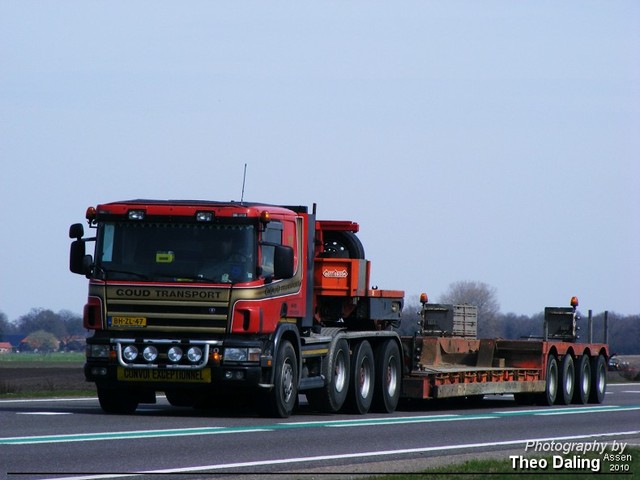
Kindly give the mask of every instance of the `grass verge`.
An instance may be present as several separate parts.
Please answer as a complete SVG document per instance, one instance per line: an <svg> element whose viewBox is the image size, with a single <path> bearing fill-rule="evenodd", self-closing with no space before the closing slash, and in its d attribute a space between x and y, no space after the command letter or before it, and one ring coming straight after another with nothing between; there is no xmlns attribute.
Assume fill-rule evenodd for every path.
<svg viewBox="0 0 640 480"><path fill-rule="evenodd" d="M35 366L42 366L54 364L84 364L85 356L83 352L53 352L51 353L10 353L0 355L0 367L7 367L18 366L23 364L27 364Z"/></svg>

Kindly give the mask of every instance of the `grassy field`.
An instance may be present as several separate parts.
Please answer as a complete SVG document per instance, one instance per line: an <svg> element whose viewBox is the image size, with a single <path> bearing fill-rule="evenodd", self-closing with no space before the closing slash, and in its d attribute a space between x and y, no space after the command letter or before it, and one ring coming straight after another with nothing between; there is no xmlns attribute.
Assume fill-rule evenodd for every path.
<svg viewBox="0 0 640 480"><path fill-rule="evenodd" d="M0 355L0 367L18 367L24 364L33 365L37 364L43 367L50 365L69 364L75 364L82 365L84 362L84 352L53 352L51 353L12 353Z"/></svg>

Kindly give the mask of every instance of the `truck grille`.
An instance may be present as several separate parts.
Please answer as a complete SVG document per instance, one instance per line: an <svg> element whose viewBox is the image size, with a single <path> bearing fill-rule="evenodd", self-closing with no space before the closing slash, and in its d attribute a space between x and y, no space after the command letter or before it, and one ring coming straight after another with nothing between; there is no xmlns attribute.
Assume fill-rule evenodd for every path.
<svg viewBox="0 0 640 480"><path fill-rule="evenodd" d="M114 330L128 330L175 332L202 331L209 333L226 333L228 324L230 289L197 287L193 285L176 287L149 285L137 285L115 284L107 286L106 291L107 328Z"/></svg>
<svg viewBox="0 0 640 480"><path fill-rule="evenodd" d="M107 317L144 317L146 321L145 329L163 329L161 330L190 328L201 329L211 329L221 332L226 331L228 312L228 306L196 305L192 304L180 305L173 304L169 305L149 305L122 303L109 303Z"/></svg>

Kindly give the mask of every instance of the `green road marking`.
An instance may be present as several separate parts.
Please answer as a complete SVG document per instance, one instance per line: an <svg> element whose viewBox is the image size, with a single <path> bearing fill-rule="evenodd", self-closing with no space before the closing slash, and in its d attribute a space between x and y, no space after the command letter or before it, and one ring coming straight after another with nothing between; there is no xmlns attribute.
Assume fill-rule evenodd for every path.
<svg viewBox="0 0 640 480"><path fill-rule="evenodd" d="M305 428L377 426L418 423L482 420L516 416L582 414L612 412L619 412L640 410L640 405L624 406L608 406L578 407L573 407L550 409L536 409L505 411L498 411L480 414L452 414L417 416L366 418L343 420L303 422L292 422L253 426L223 427L211 427L113 432L36 436L14 437L0 437L0 445L25 445L30 444L117 440L148 438L159 438L177 436L190 436L273 431L278 430Z"/></svg>

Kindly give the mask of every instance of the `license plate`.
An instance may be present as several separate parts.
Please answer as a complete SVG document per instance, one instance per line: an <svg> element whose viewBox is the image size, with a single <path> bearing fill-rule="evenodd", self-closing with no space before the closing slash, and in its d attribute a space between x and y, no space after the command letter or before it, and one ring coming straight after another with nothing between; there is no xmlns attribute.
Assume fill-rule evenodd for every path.
<svg viewBox="0 0 640 480"><path fill-rule="evenodd" d="M132 317L114 316L108 318L108 325L111 327L146 327L147 323L146 317Z"/></svg>
<svg viewBox="0 0 640 480"><path fill-rule="evenodd" d="M188 383L211 383L211 368L205 368L196 370L186 369L146 369L126 368L119 366L117 372L117 378L119 381L140 382L165 382Z"/></svg>

